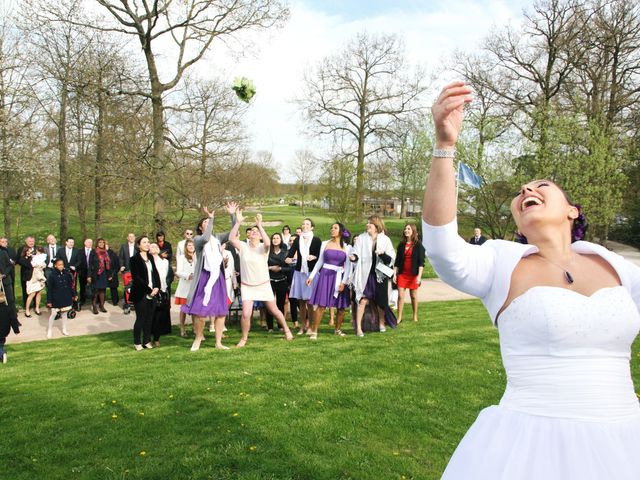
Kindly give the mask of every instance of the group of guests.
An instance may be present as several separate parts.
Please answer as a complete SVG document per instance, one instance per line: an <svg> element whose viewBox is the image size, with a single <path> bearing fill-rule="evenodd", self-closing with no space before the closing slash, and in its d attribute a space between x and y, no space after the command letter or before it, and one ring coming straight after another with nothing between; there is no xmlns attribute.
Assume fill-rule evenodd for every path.
<svg viewBox="0 0 640 480"><path fill-rule="evenodd" d="M185 336L186 316L192 316L195 336L191 349L196 352L204 339L204 329L207 319L211 320L210 330L216 333L215 348L227 349L223 343L224 323L231 304L239 301L242 311L240 347L247 345L252 316L255 308L263 313L268 331L274 331L274 317L287 340L293 340L293 335L286 321L288 313L299 336L307 334L311 340L317 340L319 325L326 309L336 309L335 335L346 336L342 329L346 308L353 308L355 335L364 336L363 322L368 324L368 330L386 331L387 326L394 327L398 324L389 304L390 282L397 283L403 299L406 290L410 290L414 312L413 319L417 320L417 291L424 266L424 251L414 224L406 224L403 238L396 251L386 233L383 220L375 215L369 217L365 233L354 239L342 223L333 223L329 239L324 241L314 234L315 224L307 217L293 235L288 225L270 236L264 230L261 214L256 215L255 224L245 229L246 239L240 240L239 230L244 218L236 203L229 203L226 208L231 217L232 230L217 235L213 233L214 214L205 208L206 216L201 219L195 230L185 229L185 239L178 245L176 274L179 278L175 301L180 308L180 335ZM134 287L139 286L132 298L154 297L154 283L141 267L139 282L134 269ZM149 343L134 334L135 349L141 349ZM148 307L136 305L136 311L147 312Z"/></svg>
<svg viewBox="0 0 640 480"><path fill-rule="evenodd" d="M6 306L13 312L9 315L15 318L14 324L17 330L21 324L17 316L17 306L15 302L15 286L16 268L20 269L20 280L25 318L31 318L33 313L41 315L42 297L45 290L50 314L46 336L52 339L54 320L61 319L62 335L68 335L66 319L75 317L75 313L81 310L83 304L90 302L93 314L105 313L106 291L110 290L112 305L119 305L119 274L122 274L125 285L130 281L130 261L136 252L134 234L130 232L118 255L113 251L105 239L99 238L94 249L92 238L85 239L82 248L76 248L74 237L68 237L60 247L54 234L47 235L45 246L37 246L33 236L26 237L23 245L17 249L10 247L7 237L0 237L0 273ZM169 264L172 254L171 245L164 241L164 232L158 232L156 242L159 269L166 273L166 284L170 286L173 276L173 271ZM159 331L164 332L170 327L168 300L169 292L168 288L162 291L166 294L167 310L158 309ZM125 305L129 302L125 294ZM0 337L4 339L8 331Z"/></svg>
<svg viewBox="0 0 640 480"><path fill-rule="evenodd" d="M15 278L15 266L20 266L25 317L40 313L42 291L47 288L47 306L51 309L46 338L51 338L54 321L61 318L62 335L68 335L65 316L71 318L89 300L93 314L105 311L106 291L110 290L112 304L119 304L119 273L126 288L124 303L135 310L133 337L136 351L159 346L160 336L170 333L171 286L176 276L178 280L174 303L179 308L180 336L186 336L186 319L192 317L194 339L191 350L196 352L204 339L205 323L210 320L210 331L215 333L215 348L227 349L223 343L225 320L234 301L242 311L240 348L246 345L254 309L258 310L269 331L274 331L274 317L288 341L294 337L287 323L287 315L300 336L306 334L315 341L324 312L329 308L336 335L344 337L343 327L346 308L353 308L353 328L357 336L364 336L365 331L385 331L401 322L405 292L409 289L413 311L413 320L417 321L417 293L424 264L424 249L418 238L416 226L410 223L405 226L400 244L394 249L382 219L376 215L369 217L365 233L353 237L344 225L337 222L332 225L329 239L324 241L314 234L315 223L307 217L293 233L288 225L270 236L264 231L261 215L256 215L255 224L245 229L246 239L240 241L239 228L245 218L235 202L225 207L231 216L232 228L230 232L214 235L214 213L207 210L195 229L187 229L175 252L175 274L171 264L175 251L162 232L157 232L154 243L147 237L130 233L117 255L103 238L98 239L94 249L92 239L83 240L83 248L75 248L75 240L69 236L62 247L57 245L55 236L49 234L45 247L36 246L34 237L29 236L18 252L10 248L6 238L0 238L0 271L4 273L9 301L14 302L12 283ZM392 285L399 290L399 304L397 320L389 306Z"/></svg>

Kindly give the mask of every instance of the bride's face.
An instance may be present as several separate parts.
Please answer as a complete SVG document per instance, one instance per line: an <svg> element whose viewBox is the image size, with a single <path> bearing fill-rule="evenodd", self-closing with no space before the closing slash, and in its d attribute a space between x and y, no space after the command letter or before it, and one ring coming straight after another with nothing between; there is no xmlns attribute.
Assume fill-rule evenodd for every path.
<svg viewBox="0 0 640 480"><path fill-rule="evenodd" d="M556 184L549 180L537 180L523 185L520 191L511 202L511 211L520 233L528 237L539 227L550 225L555 225L560 229L568 228L570 231L572 221L579 215L576 207L570 205L564 193Z"/></svg>

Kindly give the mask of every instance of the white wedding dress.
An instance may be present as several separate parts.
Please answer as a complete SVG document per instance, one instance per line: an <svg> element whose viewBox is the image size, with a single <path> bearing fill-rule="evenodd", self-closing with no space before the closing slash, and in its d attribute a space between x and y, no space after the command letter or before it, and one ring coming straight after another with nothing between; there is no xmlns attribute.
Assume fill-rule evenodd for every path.
<svg viewBox="0 0 640 480"><path fill-rule="evenodd" d="M515 299L499 316L498 324L502 357L507 376L507 387L499 405L484 409L457 448L442 478L448 480L640 480L640 407L630 374L630 348L640 329L640 314L627 289L622 286L602 289L588 297L564 288L537 285Z"/></svg>

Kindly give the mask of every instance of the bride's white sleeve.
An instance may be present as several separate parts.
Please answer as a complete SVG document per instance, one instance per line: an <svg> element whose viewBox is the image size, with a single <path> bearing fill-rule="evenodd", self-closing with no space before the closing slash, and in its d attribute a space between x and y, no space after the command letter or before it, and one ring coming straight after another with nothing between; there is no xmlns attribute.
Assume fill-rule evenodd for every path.
<svg viewBox="0 0 640 480"><path fill-rule="evenodd" d="M468 243L458 235L457 226L457 218L448 224L440 226L432 226L423 221L423 244L430 262L437 274L444 282L465 293L482 298L486 296L494 280L496 259L496 250L491 247L491 240L481 246L473 245Z"/></svg>

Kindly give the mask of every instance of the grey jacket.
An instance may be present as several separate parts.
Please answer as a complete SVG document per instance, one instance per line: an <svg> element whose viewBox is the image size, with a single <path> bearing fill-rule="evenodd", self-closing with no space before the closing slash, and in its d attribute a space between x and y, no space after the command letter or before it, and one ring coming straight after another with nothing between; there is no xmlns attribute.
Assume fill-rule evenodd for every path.
<svg viewBox="0 0 640 480"><path fill-rule="evenodd" d="M204 264L204 258L203 251L205 246L209 241L212 234L213 225L214 221L211 218L206 228L202 235L195 235L194 242L196 257L196 263L194 269L194 275L192 280L187 298L187 306L190 307L195 296L201 274ZM227 242L229 239L229 233L228 231L216 236L221 244ZM231 217L231 224L234 225L235 221L235 213ZM212 275L217 272L211 272Z"/></svg>

